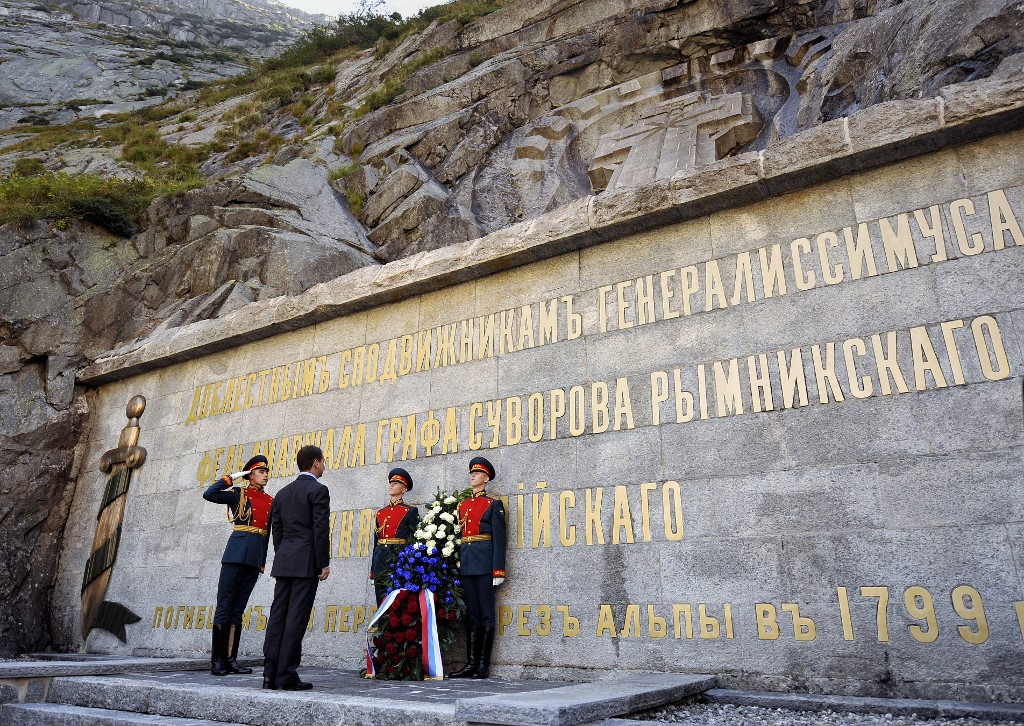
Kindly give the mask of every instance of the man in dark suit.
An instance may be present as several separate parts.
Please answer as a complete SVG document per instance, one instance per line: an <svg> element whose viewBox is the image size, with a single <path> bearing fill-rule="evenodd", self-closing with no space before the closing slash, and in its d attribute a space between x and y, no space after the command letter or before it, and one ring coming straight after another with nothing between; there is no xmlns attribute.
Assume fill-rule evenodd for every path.
<svg viewBox="0 0 1024 726"><path fill-rule="evenodd" d="M330 505L328 488L318 481L325 469L324 455L320 448L311 445L302 447L295 457L300 472L296 480L285 486L275 498L271 510L271 529L275 553L271 574L275 579L275 591L264 643L264 666L263 689L308 690L313 685L300 680L297 671L301 658L302 639L305 634L319 581L326 580L329 575L329 531Z"/></svg>

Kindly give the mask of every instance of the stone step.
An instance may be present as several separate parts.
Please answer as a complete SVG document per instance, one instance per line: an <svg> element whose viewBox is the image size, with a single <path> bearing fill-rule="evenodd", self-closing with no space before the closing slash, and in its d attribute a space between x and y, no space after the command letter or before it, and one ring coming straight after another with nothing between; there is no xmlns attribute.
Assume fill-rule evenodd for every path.
<svg viewBox="0 0 1024 726"><path fill-rule="evenodd" d="M714 676L675 674L630 674L594 683L568 683L490 679L486 681L447 681L408 683L360 679L354 671L309 668L303 671L304 678L315 684L312 691L294 692L263 690L260 673L222 678L195 672L126 674L107 676L55 677L50 684L44 700L50 704L117 712L125 712L198 721L221 721L252 726L276 726L293 723L342 723L353 726L400 723L404 726L463 726L466 722L507 726L575 726L666 705L716 687Z"/></svg>
<svg viewBox="0 0 1024 726"><path fill-rule="evenodd" d="M714 688L718 680L712 675L702 675L661 673L627 676L609 680L579 684L533 692L498 695L459 701L456 707L456 719L462 722L511 726L575 726L629 714L665 705Z"/></svg>
<svg viewBox="0 0 1024 726"><path fill-rule="evenodd" d="M96 658L17 660L0 662L0 680L30 679L60 676L85 675L101 675L134 672L201 670L209 668L209 658L155 658L133 657L102 657ZM263 662L256 659L249 659L255 663Z"/></svg>
<svg viewBox="0 0 1024 726"><path fill-rule="evenodd" d="M986 720L1024 722L1024 703L983 703L947 700L904 699L816 694L747 691L728 689L712 689L703 694L704 702L800 711L822 711L847 712L865 714L890 714L894 716L906 716L915 715L921 718L973 718Z"/></svg>
<svg viewBox="0 0 1024 726"><path fill-rule="evenodd" d="M358 724L401 723L405 726L454 726L454 703L390 699L363 695L337 694L322 690L295 692L264 690L260 689L261 677L258 673L250 676L232 676L217 680L216 684L175 682L183 674L144 674L135 678L123 677L66 677L53 679L45 700L51 703L177 718L201 722L216 721L256 726L277 726L295 723L319 723Z"/></svg>
<svg viewBox="0 0 1024 726"><path fill-rule="evenodd" d="M0 726L241 726L237 724L146 714L114 710L83 707L63 704L44 703L32 704L8 704L0 708Z"/></svg>

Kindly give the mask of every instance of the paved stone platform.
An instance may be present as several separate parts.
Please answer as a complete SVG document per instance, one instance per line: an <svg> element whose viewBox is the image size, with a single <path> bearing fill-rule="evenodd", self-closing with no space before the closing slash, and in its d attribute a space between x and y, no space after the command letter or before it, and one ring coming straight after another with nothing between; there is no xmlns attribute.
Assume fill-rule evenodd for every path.
<svg viewBox="0 0 1024 726"><path fill-rule="evenodd" d="M460 726L467 724L574 726L670 703L716 686L715 677L677 674L629 675L596 683L489 679L481 681L453 680L417 682L374 681L360 678L356 672L322 668L302 668L301 677L315 685L310 692L263 691L261 672L217 678L204 671L127 672L111 675L53 676L42 693L31 694L27 703L10 703L0 708L0 726L46 726L53 725L94 726L141 724L168 726L197 726L209 722L249 726L285 726L343 724L347 726Z"/></svg>

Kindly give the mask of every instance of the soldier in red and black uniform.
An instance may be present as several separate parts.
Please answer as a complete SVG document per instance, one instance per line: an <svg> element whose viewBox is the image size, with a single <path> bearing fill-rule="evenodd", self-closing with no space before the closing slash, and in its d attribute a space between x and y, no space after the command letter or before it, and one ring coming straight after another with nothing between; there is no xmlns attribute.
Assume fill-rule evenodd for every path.
<svg viewBox="0 0 1024 726"><path fill-rule="evenodd" d="M394 468L389 473L388 491L391 502L376 513L373 548L369 578L373 580L377 605L380 605L389 592L389 583L386 577L374 577L386 570L388 561L395 557L400 550L406 546L414 534L419 518L417 507L405 504L402 499L405 493L413 489L413 481L411 475L403 468Z"/></svg>
<svg viewBox="0 0 1024 726"><path fill-rule="evenodd" d="M452 678L487 679L495 634L495 591L505 580L506 530L505 512L502 501L488 496L485 490L486 484L495 478L495 470L489 461L481 456L470 461L470 481L474 496L459 503L459 517L461 529L460 564L460 575L467 607L467 664L461 669L451 674Z"/></svg>
<svg viewBox="0 0 1024 726"><path fill-rule="evenodd" d="M252 669L240 666L236 660L239 646L242 618L246 605L259 576L265 567L269 540L269 515L273 498L263 491L269 477L269 466L266 456L257 455L247 462L243 471L224 476L205 490L203 497L208 501L228 506L228 521L234 525L223 555L217 597L217 604L213 627L211 657L211 674L221 676L231 673L251 674ZM248 479L247 487L233 487L234 480Z"/></svg>

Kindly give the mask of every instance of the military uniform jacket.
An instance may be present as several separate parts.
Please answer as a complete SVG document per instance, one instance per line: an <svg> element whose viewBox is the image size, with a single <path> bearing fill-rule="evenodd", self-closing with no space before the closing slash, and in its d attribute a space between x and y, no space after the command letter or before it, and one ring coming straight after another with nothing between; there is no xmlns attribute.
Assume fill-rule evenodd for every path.
<svg viewBox="0 0 1024 726"><path fill-rule="evenodd" d="M482 492L459 503L459 517L462 541L460 549L460 573L465 576L480 575L490 575L496 577L505 577L506 537L506 523L504 507L501 500L493 499Z"/></svg>
<svg viewBox="0 0 1024 726"><path fill-rule="evenodd" d="M263 567L266 562L269 539L269 519L273 498L266 493L253 488L225 487L225 480L219 480L205 490L203 497L208 501L227 506L235 527L228 540L221 563L241 564L256 568Z"/></svg>
<svg viewBox="0 0 1024 726"><path fill-rule="evenodd" d="M329 567L330 531L330 498L328 488L311 475L301 472L297 478L278 492L271 510L271 526L275 555L271 575L277 577L317 578L324 567Z"/></svg>
<svg viewBox="0 0 1024 726"><path fill-rule="evenodd" d="M418 509L399 500L379 510L376 514L374 533L374 543L369 578L374 579L376 573L382 572L389 552L396 552L400 550L411 541L419 519ZM400 542L393 540L405 540Z"/></svg>

